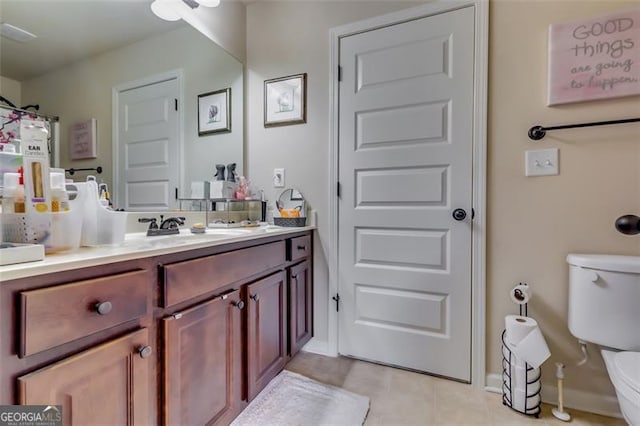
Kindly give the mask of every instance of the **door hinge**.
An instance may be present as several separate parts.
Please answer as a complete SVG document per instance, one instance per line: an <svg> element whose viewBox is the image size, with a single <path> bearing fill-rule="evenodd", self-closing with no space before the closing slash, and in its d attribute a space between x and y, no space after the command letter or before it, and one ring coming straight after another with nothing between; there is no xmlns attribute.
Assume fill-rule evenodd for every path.
<svg viewBox="0 0 640 426"><path fill-rule="evenodd" d="M175 97L174 102L175 111L178 111L178 99L176 98Z"/></svg>
<svg viewBox="0 0 640 426"><path fill-rule="evenodd" d="M332 297L332 301L333 299L336 303L336 312L339 312L339 304L340 298L339 293L336 293L336 295Z"/></svg>
<svg viewBox="0 0 640 426"><path fill-rule="evenodd" d="M341 82L342 80L342 67L340 66L338 66L338 81Z"/></svg>
<svg viewBox="0 0 640 426"><path fill-rule="evenodd" d="M340 182L337 182L337 186L336 191L337 191L336 193L338 198L342 197L341 196L341 186Z"/></svg>

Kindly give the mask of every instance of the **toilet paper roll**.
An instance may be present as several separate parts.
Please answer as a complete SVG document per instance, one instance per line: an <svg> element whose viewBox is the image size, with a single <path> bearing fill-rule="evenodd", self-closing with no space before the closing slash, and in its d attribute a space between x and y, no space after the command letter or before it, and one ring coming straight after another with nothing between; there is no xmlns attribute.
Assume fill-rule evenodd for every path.
<svg viewBox="0 0 640 426"><path fill-rule="evenodd" d="M518 305L523 305L529 302L532 294L531 289L528 285L521 284L516 286L511 290L510 295L511 300Z"/></svg>
<svg viewBox="0 0 640 426"><path fill-rule="evenodd" d="M508 344L516 346L533 330L539 326L533 318L516 315L507 315L505 318L505 329L506 331L505 338Z"/></svg>
<svg viewBox="0 0 640 426"><path fill-rule="evenodd" d="M533 380L540 377L540 368L534 368L527 371L526 367L513 366L511 369L511 378L513 390L527 391L531 395L540 391L541 384L540 380Z"/></svg>
<svg viewBox="0 0 640 426"><path fill-rule="evenodd" d="M522 339L514 348L514 352L516 356L524 360L528 364L534 368L539 368L544 361L550 357L550 351L540 329L536 326L533 330Z"/></svg>
<svg viewBox="0 0 640 426"><path fill-rule="evenodd" d="M525 391L521 390L515 390L513 393L512 407L517 410L523 412L533 411L537 406L540 402L540 395L538 394L533 396L527 397Z"/></svg>

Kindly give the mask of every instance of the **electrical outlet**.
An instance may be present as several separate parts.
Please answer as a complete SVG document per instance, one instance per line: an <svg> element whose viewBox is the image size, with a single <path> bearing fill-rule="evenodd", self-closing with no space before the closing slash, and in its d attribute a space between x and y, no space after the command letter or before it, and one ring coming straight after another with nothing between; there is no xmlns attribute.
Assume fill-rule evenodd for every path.
<svg viewBox="0 0 640 426"><path fill-rule="evenodd" d="M558 150L556 147L551 149L537 150L529 150L525 151L525 176L559 175Z"/></svg>
<svg viewBox="0 0 640 426"><path fill-rule="evenodd" d="M276 188L281 188L285 186L285 169L283 168L275 168L273 172L273 186Z"/></svg>

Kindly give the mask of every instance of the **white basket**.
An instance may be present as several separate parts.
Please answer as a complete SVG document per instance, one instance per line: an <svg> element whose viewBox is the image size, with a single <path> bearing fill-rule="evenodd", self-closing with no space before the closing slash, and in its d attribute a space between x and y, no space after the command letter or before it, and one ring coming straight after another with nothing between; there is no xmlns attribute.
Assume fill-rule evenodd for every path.
<svg viewBox="0 0 640 426"><path fill-rule="evenodd" d="M22 213L2 213L2 229L3 241L16 243L37 244L44 244L50 238L51 218L51 214L44 213L35 215L29 215Z"/></svg>
<svg viewBox="0 0 640 426"><path fill-rule="evenodd" d="M45 246L45 252L48 254L57 252L77 249L80 245L80 239L82 227L82 209L76 209L64 212L31 214L7 213L2 213L3 240L9 242L35 244L41 244Z"/></svg>

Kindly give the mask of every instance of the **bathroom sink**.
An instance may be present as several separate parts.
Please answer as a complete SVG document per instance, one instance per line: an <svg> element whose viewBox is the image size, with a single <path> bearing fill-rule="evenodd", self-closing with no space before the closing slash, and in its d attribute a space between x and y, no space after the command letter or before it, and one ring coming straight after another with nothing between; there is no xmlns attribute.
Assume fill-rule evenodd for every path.
<svg viewBox="0 0 640 426"><path fill-rule="evenodd" d="M187 229L181 229L180 234L161 236L147 236L146 233L130 233L125 236L125 240L122 246L131 247L138 249L148 249L168 247L179 246L186 244L213 239L225 238L222 235L194 234Z"/></svg>
<svg viewBox="0 0 640 426"><path fill-rule="evenodd" d="M204 233L193 234L186 228L181 228L179 234L160 236L147 236L145 232L130 233L126 234L123 246L138 249L148 249L169 247L210 240L217 240L227 238L239 237L267 233L283 229L282 227L271 225L265 225L265 226L241 228L207 228Z"/></svg>

